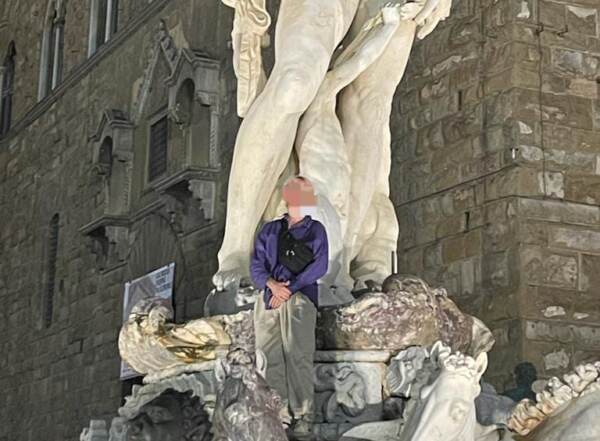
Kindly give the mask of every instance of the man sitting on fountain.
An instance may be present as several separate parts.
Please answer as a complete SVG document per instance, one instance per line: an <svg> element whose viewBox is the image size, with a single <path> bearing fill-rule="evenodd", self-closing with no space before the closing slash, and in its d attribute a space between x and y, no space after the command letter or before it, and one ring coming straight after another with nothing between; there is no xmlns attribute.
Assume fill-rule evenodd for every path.
<svg viewBox="0 0 600 441"><path fill-rule="evenodd" d="M318 289L317 280L327 272L328 260L328 242L324 226L310 216L317 204L312 184L306 178L296 177L288 181L283 188L283 197L289 211L282 217L264 225L258 235L251 259L250 272L256 287L265 291L256 302L254 313L256 348L263 351L267 359L266 380L281 396L288 405L293 420L292 433L297 437L309 436L312 429L314 392L313 387L313 360L315 348L315 332L318 301Z"/></svg>

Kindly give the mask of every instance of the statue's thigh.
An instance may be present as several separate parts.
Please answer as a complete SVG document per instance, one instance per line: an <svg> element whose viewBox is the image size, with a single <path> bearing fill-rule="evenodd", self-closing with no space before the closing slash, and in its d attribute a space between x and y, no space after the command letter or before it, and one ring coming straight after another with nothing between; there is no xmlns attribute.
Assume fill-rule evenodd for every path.
<svg viewBox="0 0 600 441"><path fill-rule="evenodd" d="M277 20L276 41L276 48L277 56L285 58L289 53L300 53L320 48L331 55L345 34L355 14L359 0L282 0ZM306 52L308 56L312 52Z"/></svg>

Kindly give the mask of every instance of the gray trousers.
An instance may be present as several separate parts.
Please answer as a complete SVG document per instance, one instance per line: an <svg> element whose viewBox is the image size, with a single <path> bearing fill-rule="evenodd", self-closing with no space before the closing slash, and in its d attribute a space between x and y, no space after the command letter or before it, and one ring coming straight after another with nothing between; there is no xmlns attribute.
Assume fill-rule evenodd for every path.
<svg viewBox="0 0 600 441"><path fill-rule="evenodd" d="M254 311L254 324L256 339L256 349L260 349L266 356L267 362L266 379L269 385L279 393L284 402L288 404L292 417L297 418L303 417L312 418L314 411L313 407L314 395L313 364L315 348L315 333L317 310L313 303L301 292L297 292L286 302L277 309L266 309L262 294L256 301Z"/></svg>

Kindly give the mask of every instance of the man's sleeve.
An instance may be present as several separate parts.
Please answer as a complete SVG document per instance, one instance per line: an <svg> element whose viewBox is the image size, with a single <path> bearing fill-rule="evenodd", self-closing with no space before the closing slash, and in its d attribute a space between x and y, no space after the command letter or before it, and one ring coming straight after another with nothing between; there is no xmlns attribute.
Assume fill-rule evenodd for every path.
<svg viewBox="0 0 600 441"><path fill-rule="evenodd" d="M267 281L271 275L267 268L267 252L266 248L267 240L267 225L265 224L259 233L255 241L253 252L251 256L250 267L250 273L256 288L265 289Z"/></svg>
<svg viewBox="0 0 600 441"><path fill-rule="evenodd" d="M314 260L300 273L293 279L288 287L292 293L294 293L300 290L305 286L313 283L326 274L328 267L328 242L325 228L319 223L319 228L316 233L315 238L311 245L314 257Z"/></svg>

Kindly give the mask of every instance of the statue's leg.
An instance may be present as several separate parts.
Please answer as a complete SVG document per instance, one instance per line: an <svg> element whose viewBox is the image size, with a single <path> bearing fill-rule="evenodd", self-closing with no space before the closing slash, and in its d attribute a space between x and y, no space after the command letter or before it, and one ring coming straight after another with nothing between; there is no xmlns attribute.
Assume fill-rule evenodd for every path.
<svg viewBox="0 0 600 441"><path fill-rule="evenodd" d="M351 274L354 279L364 282L371 280L381 284L386 277L392 273L392 252L396 251L399 231L399 227L394 207L388 196L384 193L376 192L368 209L363 228L357 238L356 244L358 251L351 265Z"/></svg>
<svg viewBox="0 0 600 441"><path fill-rule="evenodd" d="M393 244L394 251L398 233L396 215L388 200L389 191L388 186L391 159L390 154L390 144L391 140L389 122L393 97L397 86L403 76L414 38L416 26L413 21L402 21L392 40L381 57L342 92L340 99L340 116L352 169L351 198L347 227L344 242L347 252L348 262L352 262L360 252L370 254L364 247L379 248L381 243ZM377 265L373 264L373 276L379 277L390 270L388 258ZM374 221L377 228L371 226L372 234L365 232L368 211L374 206L380 213L372 213L371 225ZM374 205L373 198L378 191L382 195ZM383 219L383 216L392 216L392 220ZM368 276L361 270L361 279ZM381 258L375 260L367 259L374 263ZM371 130L363 130L367 126Z"/></svg>
<svg viewBox="0 0 600 441"><path fill-rule="evenodd" d="M300 116L310 105L327 71L333 51L343 36L352 16L340 12L358 0L282 0L277 24L275 45L276 61L273 71L262 93L251 107L240 128L237 138L229 180L226 223L223 244L218 254L219 271L212 279L219 290L249 273L248 264L256 228L272 194L279 176L288 162Z"/></svg>

